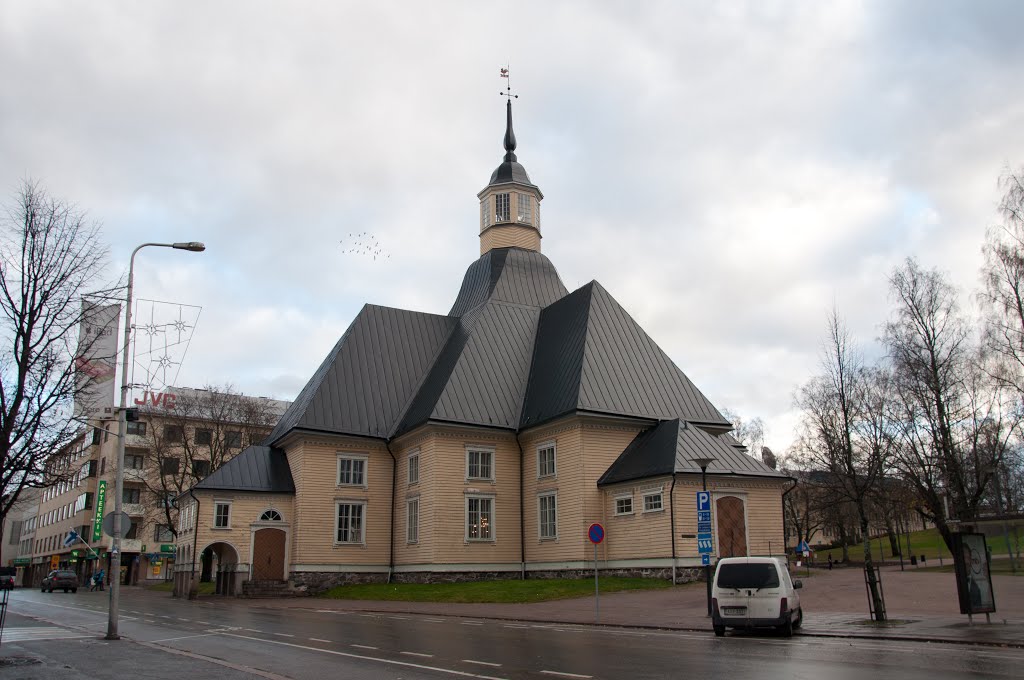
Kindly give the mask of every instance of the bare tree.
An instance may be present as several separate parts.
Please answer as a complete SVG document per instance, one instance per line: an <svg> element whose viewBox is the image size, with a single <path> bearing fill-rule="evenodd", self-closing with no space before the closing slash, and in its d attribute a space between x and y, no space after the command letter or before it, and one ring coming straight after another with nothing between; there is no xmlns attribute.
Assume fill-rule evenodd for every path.
<svg viewBox="0 0 1024 680"><path fill-rule="evenodd" d="M735 426L731 434L746 447L749 454L755 457L761 457L764 442L764 424L760 416L746 421L738 414L728 409L722 409L722 414Z"/></svg>
<svg viewBox="0 0 1024 680"><path fill-rule="evenodd" d="M173 409L149 413L147 435L149 442L148 454L153 464L153 473L145 476L145 489L157 499L163 525L176 537L177 513L173 500L234 457L246 446L260 442L270 431L280 414L275 411L270 400L248 397L239 393L230 385L195 390L180 390L176 392Z"/></svg>
<svg viewBox="0 0 1024 680"><path fill-rule="evenodd" d="M74 207L52 198L37 184L27 181L21 187L15 203L6 210L0 244L0 432L0 526L25 489L50 485L69 473L67 466L57 464L51 455L64 449L74 438L81 425L73 419L72 408L76 387L83 388L83 377L76 371L74 356L85 349L78 342L78 328L83 319L82 298L88 294L111 298L117 291L117 287L101 283L107 252L98 226L87 221Z"/></svg>
<svg viewBox="0 0 1024 680"><path fill-rule="evenodd" d="M856 515L863 544L863 556L873 612L876 620L885 620L885 608L873 563L869 538L870 519L869 498L882 478L890 449L883 444L874 412L877 405L878 393L873 391L872 376L850 338L837 313L834 309L828 321L828 337L822 356L822 374L813 379L800 390L797 401L803 412L802 434L803 446L812 468L825 473L821 479L833 492L837 500L849 503Z"/></svg>

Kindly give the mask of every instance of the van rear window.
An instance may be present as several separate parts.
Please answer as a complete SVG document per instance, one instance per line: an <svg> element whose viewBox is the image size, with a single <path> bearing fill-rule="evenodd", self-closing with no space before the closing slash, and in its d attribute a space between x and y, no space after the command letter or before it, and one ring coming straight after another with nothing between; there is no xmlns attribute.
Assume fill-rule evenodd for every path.
<svg viewBox="0 0 1024 680"><path fill-rule="evenodd" d="M767 563L734 563L721 565L718 575L718 586L726 588L772 588L779 587L780 583L775 565Z"/></svg>

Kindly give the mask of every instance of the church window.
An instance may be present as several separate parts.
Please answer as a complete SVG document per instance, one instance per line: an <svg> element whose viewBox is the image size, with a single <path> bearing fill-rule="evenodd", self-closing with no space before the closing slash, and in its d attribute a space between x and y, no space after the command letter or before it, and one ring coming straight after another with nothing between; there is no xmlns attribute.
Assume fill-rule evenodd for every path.
<svg viewBox="0 0 1024 680"><path fill-rule="evenodd" d="M505 193L495 195L495 216L496 222L505 222L510 221L510 194Z"/></svg>
<svg viewBox="0 0 1024 680"><path fill-rule="evenodd" d="M623 496L615 497L615 515L625 515L633 513L633 502L632 495L627 495Z"/></svg>
<svg viewBox="0 0 1024 680"><path fill-rule="evenodd" d="M531 223L531 206L532 202L530 196L526 194L517 194L517 221L521 223Z"/></svg>
<svg viewBox="0 0 1024 680"><path fill-rule="evenodd" d="M539 446L537 451L538 473L538 478L556 476L555 444L551 442Z"/></svg>
<svg viewBox="0 0 1024 680"><path fill-rule="evenodd" d="M336 543L353 543L360 544L364 542L363 531L363 523L365 503L357 502L338 502L337 508Z"/></svg>
<svg viewBox="0 0 1024 680"><path fill-rule="evenodd" d="M557 538L557 496L554 492L542 494L538 498L539 524L539 537L542 539L553 539Z"/></svg>
<svg viewBox="0 0 1024 680"><path fill-rule="evenodd" d="M337 485L358 486L366 487L366 458L362 456L339 455L337 467L338 472L337 477Z"/></svg>
<svg viewBox="0 0 1024 680"><path fill-rule="evenodd" d="M645 493L643 497L643 513L663 511L663 499L661 490L656 492Z"/></svg>
<svg viewBox="0 0 1024 680"><path fill-rule="evenodd" d="M472 480L494 480L493 465L493 450L477 449L467 449L467 479Z"/></svg>
<svg viewBox="0 0 1024 680"><path fill-rule="evenodd" d="M282 521L282 516L277 510L273 509L269 509L262 513L260 517L260 521Z"/></svg>
<svg viewBox="0 0 1024 680"><path fill-rule="evenodd" d="M481 204L482 218L482 226L485 228L490 226L491 218L491 214L488 205L488 199L484 199Z"/></svg>
<svg viewBox="0 0 1024 680"><path fill-rule="evenodd" d="M419 483L419 467L420 457L418 451L408 455L408 484L411 485Z"/></svg>
<svg viewBox="0 0 1024 680"><path fill-rule="evenodd" d="M466 538L470 541L493 541L493 511L494 497L468 496L466 500Z"/></svg>
<svg viewBox="0 0 1024 680"><path fill-rule="evenodd" d="M418 543L419 498L412 498L407 501L407 543Z"/></svg>
<svg viewBox="0 0 1024 680"><path fill-rule="evenodd" d="M230 527L230 510L231 504L228 502L215 502L214 509L214 528L226 529Z"/></svg>

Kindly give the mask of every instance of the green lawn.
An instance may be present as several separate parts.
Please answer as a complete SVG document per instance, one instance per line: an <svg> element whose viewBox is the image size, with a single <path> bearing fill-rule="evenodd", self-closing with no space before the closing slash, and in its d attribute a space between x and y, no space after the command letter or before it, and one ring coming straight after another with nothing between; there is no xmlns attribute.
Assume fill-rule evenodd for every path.
<svg viewBox="0 0 1024 680"><path fill-rule="evenodd" d="M503 580L437 584L370 584L334 587L319 596L325 598L340 599L467 603L528 603L587 596L594 594L594 580L590 578L572 579ZM629 590L660 589L672 587L672 582L658 579L611 577L601 577L599 582L600 592L605 593Z"/></svg>
<svg viewBox="0 0 1024 680"><path fill-rule="evenodd" d="M927 565L938 564L940 555L944 564L950 564L951 556L937 529L929 529L909 533L910 546L907 550L907 534L900 534L900 542L904 552L904 561L912 554L918 557L925 555ZM884 560L899 560L899 555L891 553L889 539L885 536L871 540L872 554L876 559L880 554ZM1006 542L1001 532L997 534L991 532L986 534L986 541L994 555L1007 555ZM849 553L852 560L860 562L863 555L862 544L849 545ZM827 560L827 556L830 551L835 559L841 555L841 550L837 548L819 551L816 556L817 563Z"/></svg>

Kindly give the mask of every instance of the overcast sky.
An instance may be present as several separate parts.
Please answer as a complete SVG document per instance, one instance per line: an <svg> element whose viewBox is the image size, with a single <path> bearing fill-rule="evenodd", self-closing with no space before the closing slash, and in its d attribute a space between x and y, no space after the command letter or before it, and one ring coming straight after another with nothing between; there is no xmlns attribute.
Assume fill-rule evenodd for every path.
<svg viewBox="0 0 1024 680"><path fill-rule="evenodd" d="M795 389L816 370L828 311L834 303L869 353L877 353L879 326L888 315L887 274L907 255L944 271L962 288L966 305L977 286L983 234L997 219L999 174L1024 164L1024 4L1017 2L401 2L60 2L1 0L0 19L0 186L6 204L26 177L89 213L111 244L111 277L125 273L133 246L146 241L205 241L203 255L149 248L136 258L136 296L203 307L199 324L177 381L182 387L229 383L246 393L292 400L365 302L446 314L479 247L477 198L503 154L504 106L498 69L510 63L519 158L543 193L543 248L570 291L596 278L606 287L718 407L767 422L767 444L781 452L793 440ZM370 233L390 258L351 254L349 234Z"/></svg>

